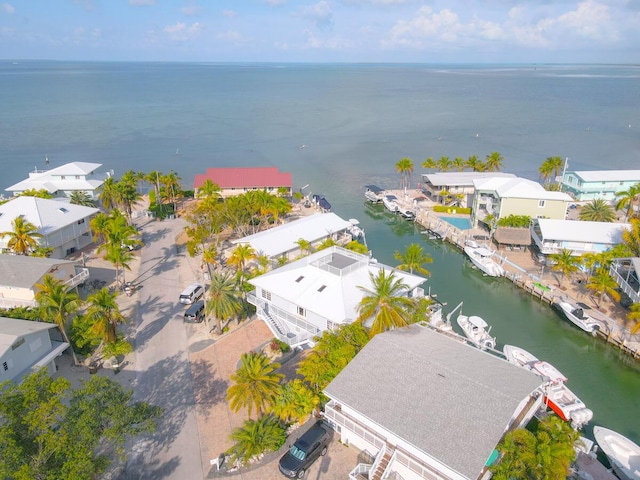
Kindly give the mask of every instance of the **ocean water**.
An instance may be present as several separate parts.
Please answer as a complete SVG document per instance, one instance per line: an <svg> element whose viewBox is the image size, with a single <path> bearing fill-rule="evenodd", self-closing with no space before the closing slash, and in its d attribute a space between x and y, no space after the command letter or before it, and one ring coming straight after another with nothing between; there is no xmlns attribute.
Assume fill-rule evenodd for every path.
<svg viewBox="0 0 640 480"><path fill-rule="evenodd" d="M415 166L412 183L417 184L422 162L428 157L485 156L496 150L505 158L503 170L536 180L538 168L547 156L569 157L569 169L640 169L640 66L584 66L362 65L228 64L5 62L0 67L0 190L19 181L35 168L45 168L45 156L53 167L72 161L98 162L119 177L125 170L179 172L185 187L192 185L194 175L212 166L275 166L292 173L296 190L308 184L303 193L324 193L340 217L360 219L375 258L394 266L394 254L410 243L419 242L433 258L426 287L447 305L447 312L463 300L465 314L481 315L491 326L499 345L515 344L556 365L570 380L570 387L594 412L593 424L604 425L640 442L640 417L635 414L640 393L639 363L566 323L546 305L536 301L503 279L487 279L474 270L459 252L446 244L428 241L412 223L384 213L384 209L364 204L363 184L376 184L385 188L400 188L400 175L394 172L395 163L405 156L413 159Z"/></svg>
<svg viewBox="0 0 640 480"><path fill-rule="evenodd" d="M424 159L476 155L483 158L494 150L505 156L504 170L535 180L539 166L547 156L569 157L569 169L640 168L640 66L491 66L228 64L5 62L0 65L0 167L5 174L0 182L2 189L25 177L30 170L43 167L46 155L52 167L71 161L99 162L118 175L128 169L178 171L187 187L192 184L194 175L209 166L254 165L275 165L294 174L294 183L330 195L334 201L348 203L351 193L365 183L377 182L391 188L400 182L393 165L402 157L413 158L416 176Z"/></svg>

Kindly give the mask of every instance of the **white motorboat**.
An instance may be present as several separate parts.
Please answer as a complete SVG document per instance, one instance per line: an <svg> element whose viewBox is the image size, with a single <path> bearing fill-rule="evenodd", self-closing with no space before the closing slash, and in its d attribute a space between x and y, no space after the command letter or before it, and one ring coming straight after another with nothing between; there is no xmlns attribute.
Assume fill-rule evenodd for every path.
<svg viewBox="0 0 640 480"><path fill-rule="evenodd" d="M384 205L387 210L395 214L398 210L398 200L396 196L391 194L388 194L383 197L382 201Z"/></svg>
<svg viewBox="0 0 640 480"><path fill-rule="evenodd" d="M410 209L404 207L400 205L398 205L398 209L397 210L400 215L404 218L408 220L415 220L416 216L414 211Z"/></svg>
<svg viewBox="0 0 640 480"><path fill-rule="evenodd" d="M547 381L553 383L562 383L567 381L567 379L559 370L549 363L545 361L537 361L532 366L532 371L540 376Z"/></svg>
<svg viewBox="0 0 640 480"><path fill-rule="evenodd" d="M347 231L351 236L353 240L359 241L366 245L365 233L363 229L359 226L360 222L354 218L348 220L351 226L347 227Z"/></svg>
<svg viewBox="0 0 640 480"><path fill-rule="evenodd" d="M465 241L464 251L474 265L487 275L494 277L504 276L504 268L492 259L494 252L472 240Z"/></svg>
<svg viewBox="0 0 640 480"><path fill-rule="evenodd" d="M534 365L540 360L532 354L522 348L510 345L504 345L503 350L505 357L510 363L532 370Z"/></svg>
<svg viewBox="0 0 640 480"><path fill-rule="evenodd" d="M640 446L639 446L626 437L614 431L596 425L593 430L595 439L600 447L607 457L613 470L620 479L625 480L640 480Z"/></svg>
<svg viewBox="0 0 640 480"><path fill-rule="evenodd" d="M384 196L384 190L374 185L365 185L365 190L364 194L366 199L370 202L374 203L378 203L382 201Z"/></svg>
<svg viewBox="0 0 640 480"><path fill-rule="evenodd" d="M569 422L576 429L582 428L586 424L593 418L593 413L567 386L563 381L553 383L551 382L543 387L544 395L544 403L562 419Z"/></svg>
<svg viewBox="0 0 640 480"><path fill-rule="evenodd" d="M573 304L566 301L557 302L557 306L566 318L581 329L589 333L595 334L596 331L600 329L600 323L585 313L583 308L578 305Z"/></svg>
<svg viewBox="0 0 640 480"><path fill-rule="evenodd" d="M460 314L457 318L457 322L463 331L464 335L475 345L482 350L491 349L495 349L496 343L494 338L490 336L489 332L490 328L486 322L480 316L467 316Z"/></svg>

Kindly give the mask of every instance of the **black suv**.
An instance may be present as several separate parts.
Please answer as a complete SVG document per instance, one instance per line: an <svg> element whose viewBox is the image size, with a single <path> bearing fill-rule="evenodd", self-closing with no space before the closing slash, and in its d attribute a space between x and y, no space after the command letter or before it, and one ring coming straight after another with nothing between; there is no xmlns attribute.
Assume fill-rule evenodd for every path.
<svg viewBox="0 0 640 480"><path fill-rule="evenodd" d="M318 421L296 441L286 454L279 460L279 468L281 473L287 477L292 478L303 478L305 472L320 455L324 456L327 451L328 445L332 437L332 430L321 421Z"/></svg>
<svg viewBox="0 0 640 480"><path fill-rule="evenodd" d="M192 305L188 308L184 315L184 321L188 323L201 323L204 319L204 301L197 301Z"/></svg>

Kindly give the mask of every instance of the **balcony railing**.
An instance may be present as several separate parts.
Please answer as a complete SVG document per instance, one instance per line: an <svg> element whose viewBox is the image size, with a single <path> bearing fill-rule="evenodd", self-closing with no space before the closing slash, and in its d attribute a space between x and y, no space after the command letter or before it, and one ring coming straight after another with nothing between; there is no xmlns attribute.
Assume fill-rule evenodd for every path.
<svg viewBox="0 0 640 480"><path fill-rule="evenodd" d="M90 276L88 268L80 268L77 274L72 277L68 280L64 282L64 285L68 286L71 288L75 287L80 284L85 282Z"/></svg>

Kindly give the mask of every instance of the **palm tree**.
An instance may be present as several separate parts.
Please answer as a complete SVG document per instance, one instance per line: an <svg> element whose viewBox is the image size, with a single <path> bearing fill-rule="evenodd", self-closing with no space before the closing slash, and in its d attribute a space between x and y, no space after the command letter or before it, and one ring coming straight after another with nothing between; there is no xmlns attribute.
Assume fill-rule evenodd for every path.
<svg viewBox="0 0 640 480"><path fill-rule="evenodd" d="M198 198L206 198L208 197L219 198L221 190L219 186L211 181L210 179L206 179L202 186L198 188L197 194Z"/></svg>
<svg viewBox="0 0 640 480"><path fill-rule="evenodd" d="M109 243L102 244L98 249L99 252L105 251L103 258L113 264L115 269L115 276L117 285L123 285L126 283L125 270L131 270L130 263L134 257L134 253L127 248L125 248L120 244L108 242Z"/></svg>
<svg viewBox="0 0 640 480"><path fill-rule="evenodd" d="M87 193L83 191L73 191L70 196L70 203L72 204L89 207L95 207L95 203L91 197Z"/></svg>
<svg viewBox="0 0 640 480"><path fill-rule="evenodd" d="M319 397L299 379L295 379L282 385L281 385L279 394L275 398L272 410L274 415L284 422L289 423L293 420L297 421L301 426L307 420L319 403Z"/></svg>
<svg viewBox="0 0 640 480"><path fill-rule="evenodd" d="M535 464L536 460L536 440L533 433L525 429L520 428L506 434L503 440L497 447L502 455L500 462L491 467L494 480L500 480L524 479L529 478L530 466Z"/></svg>
<svg viewBox="0 0 640 480"><path fill-rule="evenodd" d="M275 417L271 415L267 415L255 420L248 419L244 422L242 427L236 429L231 433L231 438L235 443L228 452L230 455L232 465L237 460L243 465L253 458L267 451L277 451L286 442L286 432Z"/></svg>
<svg viewBox="0 0 640 480"><path fill-rule="evenodd" d="M98 197L103 206L107 210L111 210L117 206L117 201L116 182L114 178L110 175L103 183L100 187Z"/></svg>
<svg viewBox="0 0 640 480"><path fill-rule="evenodd" d="M481 172L486 170L486 164L480 160L478 159L476 155L472 155L467 159L466 164L466 166L475 172Z"/></svg>
<svg viewBox="0 0 640 480"><path fill-rule="evenodd" d="M370 273L371 289L359 285L359 289L366 294L361 300L358 309L359 316L356 321L363 324L371 319L370 338L387 330L407 326L410 322L410 315L409 311L412 306L411 300L403 294L409 289L393 272L387 273L385 269L381 269L377 275Z"/></svg>
<svg viewBox="0 0 640 480"><path fill-rule="evenodd" d="M242 309L242 305L238 297L239 288L238 283L230 273L226 272L223 274L214 273L211 278L206 305L206 313L211 315L216 319L217 332L222 332L221 320L233 318L238 315Z"/></svg>
<svg viewBox="0 0 640 480"><path fill-rule="evenodd" d="M640 196L640 183L631 186L628 190L624 191L616 192L615 196L618 200L615 206L615 210L620 210L626 207L625 222L629 220L630 214L632 210L634 205Z"/></svg>
<svg viewBox="0 0 640 480"><path fill-rule="evenodd" d="M602 199L595 199L590 203L580 208L579 219L583 221L608 222L613 222L615 219L615 213L612 207Z"/></svg>
<svg viewBox="0 0 640 480"><path fill-rule="evenodd" d="M344 248L351 251L365 255L369 253L367 246L361 243L356 240L352 240L345 245Z"/></svg>
<svg viewBox="0 0 640 480"><path fill-rule="evenodd" d="M560 253L548 255L550 260L557 262L552 266L552 270L561 272L563 282L565 278L569 277L579 269L579 265L581 262L579 257L573 255L573 251L565 248ZM561 282L558 280L558 286L561 286Z"/></svg>
<svg viewBox="0 0 640 480"><path fill-rule="evenodd" d="M230 380L235 383L227 390L227 399L230 403L230 408L236 412L246 407L250 418L254 409L257 413L262 414L266 408L271 407L280 387L280 382L284 375L275 372L280 367L280 363L271 363L265 354L252 352L242 354L240 365L235 374L231 375Z"/></svg>
<svg viewBox="0 0 640 480"><path fill-rule="evenodd" d="M459 172L462 172L466 166L466 160L463 158L458 156L453 160L451 164L454 169Z"/></svg>
<svg viewBox="0 0 640 480"><path fill-rule="evenodd" d="M334 239L330 237L326 237L315 249L319 251L337 245L337 243Z"/></svg>
<svg viewBox="0 0 640 480"><path fill-rule="evenodd" d="M116 300L118 293L110 293L108 288L103 288L88 296L87 301L88 306L85 315L93 324L89 331L102 339L104 343L109 343L114 344L117 340L117 328L118 324L125 323L126 319L122 314Z"/></svg>
<svg viewBox="0 0 640 480"><path fill-rule="evenodd" d="M70 318L74 316L81 307L81 301L79 297L75 292L53 277L48 274L44 276L42 284L36 284L37 291L35 298L44 321L57 324L66 342L69 343L75 365L79 364L78 360L67 333L67 324Z"/></svg>
<svg viewBox="0 0 640 480"><path fill-rule="evenodd" d="M561 170L564 165L564 161L559 157L547 157L538 170L542 178L542 182L546 185L551 181L551 178L555 178L559 176Z"/></svg>
<svg viewBox="0 0 640 480"><path fill-rule="evenodd" d="M611 276L606 268L602 267L599 267L586 285L586 288L592 291L599 296L599 303L601 303L605 294L609 295L616 301L620 301L620 295L617 290L618 286L615 280Z"/></svg>
<svg viewBox="0 0 640 480"><path fill-rule="evenodd" d="M630 307L631 312L627 314L627 318L635 323L631 330L631 334L637 334L640 330L640 303L635 303Z"/></svg>
<svg viewBox="0 0 640 480"><path fill-rule="evenodd" d="M93 241L97 243L98 242L103 242L106 238L110 223L111 219L107 214L100 212L91 219L89 223L90 228L93 233Z"/></svg>
<svg viewBox="0 0 640 480"><path fill-rule="evenodd" d="M409 158L404 157L396 163L395 168L396 172L401 173L401 187L405 192L410 185L411 175L414 169L413 161Z"/></svg>
<svg viewBox="0 0 640 480"><path fill-rule="evenodd" d="M247 263L257 258L257 254L253 248L250 244L240 244L235 247L230 256L227 260L227 264L231 265L235 267L238 273L244 272Z"/></svg>
<svg viewBox="0 0 640 480"><path fill-rule="evenodd" d="M441 158L436 161L436 166L440 171L445 172L446 172L451 169L452 164L451 163L450 159L446 156L442 156Z"/></svg>
<svg viewBox="0 0 640 480"><path fill-rule="evenodd" d="M308 241L302 238L300 238L295 242L298 246L300 250L302 256L307 255L311 253L313 249L311 242Z"/></svg>
<svg viewBox="0 0 640 480"><path fill-rule="evenodd" d="M486 170L490 172L499 171L503 165L504 159L500 153L495 151L486 156Z"/></svg>
<svg viewBox="0 0 640 480"><path fill-rule="evenodd" d="M432 263L433 261L432 257L424 252L423 248L418 243L413 243L406 247L404 252L397 251L393 254L395 259L402 263L396 268L409 271L412 275L415 270L424 275L429 276L430 272L421 265L428 263Z"/></svg>
<svg viewBox="0 0 640 480"><path fill-rule="evenodd" d="M129 222L131 223L133 207L142 197L138 191L138 174L129 169L123 176L120 181L115 184L114 189L114 198L117 204L121 205Z"/></svg>
<svg viewBox="0 0 640 480"><path fill-rule="evenodd" d="M422 167L426 169L434 169L436 168L436 164L433 159L432 157L428 157L422 164Z"/></svg>
<svg viewBox="0 0 640 480"><path fill-rule="evenodd" d="M167 174L162 176L160 180L164 186L170 200L170 201L174 206L174 212L177 211L176 200L177 196L182 193L182 188L180 183L181 177L175 172L172 170Z"/></svg>
<svg viewBox="0 0 640 480"><path fill-rule="evenodd" d="M640 219L632 218L630 222L630 228L623 231L622 236L623 241L628 250L630 254L627 256L640 257Z"/></svg>
<svg viewBox="0 0 640 480"><path fill-rule="evenodd" d="M30 252L36 250L39 245L36 239L44 236L38 232L37 227L22 216L17 216L12 221L12 231L0 232L0 238L5 236L9 237L7 244L7 248L19 255L29 255Z"/></svg>

